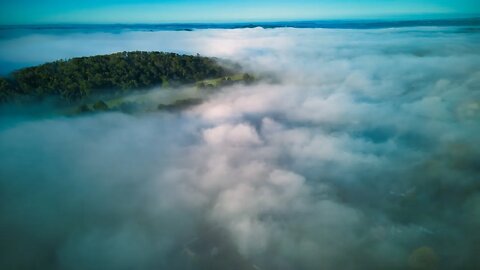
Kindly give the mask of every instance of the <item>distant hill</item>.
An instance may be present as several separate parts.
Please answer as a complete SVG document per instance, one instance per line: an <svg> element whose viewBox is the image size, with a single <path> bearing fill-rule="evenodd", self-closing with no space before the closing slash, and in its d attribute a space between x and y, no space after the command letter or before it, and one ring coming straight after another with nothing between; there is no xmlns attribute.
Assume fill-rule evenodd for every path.
<svg viewBox="0 0 480 270"><path fill-rule="evenodd" d="M132 90L142 89L157 86L173 86L187 84L192 84L201 81L235 75L233 68L226 68L222 66L213 58L158 52L123 52L105 55L75 58L68 60L61 60L33 67L23 69L13 72L8 78L0 78L0 103L22 100L33 101L52 97L70 103L81 101L97 94L125 94Z"/></svg>

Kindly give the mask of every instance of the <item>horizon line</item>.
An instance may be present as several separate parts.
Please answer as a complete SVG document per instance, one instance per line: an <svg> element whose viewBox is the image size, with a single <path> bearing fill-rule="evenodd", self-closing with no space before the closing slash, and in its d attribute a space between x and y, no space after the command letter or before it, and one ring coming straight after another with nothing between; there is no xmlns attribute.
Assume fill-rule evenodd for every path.
<svg viewBox="0 0 480 270"><path fill-rule="evenodd" d="M0 23L0 27L17 27L40 26L99 26L103 25L107 26L118 25L172 25L191 25L240 24L257 24L280 23L291 23L314 22L345 21L377 21L400 22L444 21L453 21L476 20L480 20L480 13L460 14L436 13L429 13L427 14L411 14L384 16L368 16L336 18L316 18L294 19L287 19L243 20L233 20L191 21L169 21L147 22L50 22L28 23L4 24Z"/></svg>
<svg viewBox="0 0 480 270"><path fill-rule="evenodd" d="M42 23L8 24L0 24L0 28L31 27L41 27L64 26L143 26L179 25L177 26L186 25L254 25L269 24L292 23L304 23L327 22L388 22L392 23L419 22L454 22L471 21L480 23L480 14L470 15L472 16L460 16L440 18L427 18L387 17L370 18L366 17L360 18L340 18L318 19L266 20L254 20L218 21L208 21L162 22L62 22Z"/></svg>

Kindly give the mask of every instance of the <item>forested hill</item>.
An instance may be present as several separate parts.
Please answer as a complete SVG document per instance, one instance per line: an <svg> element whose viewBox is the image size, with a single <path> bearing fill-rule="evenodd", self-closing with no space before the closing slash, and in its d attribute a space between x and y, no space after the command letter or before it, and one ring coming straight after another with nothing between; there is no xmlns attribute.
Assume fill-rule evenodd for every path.
<svg viewBox="0 0 480 270"><path fill-rule="evenodd" d="M108 55L75 58L68 60L62 60L33 67L22 69L12 73L8 78L0 78L0 102L5 102L22 99L42 99L46 97L56 97L69 102L79 101L94 94L115 93L161 85L161 86L188 84L207 79L231 75L233 71L219 65L215 59L199 56L181 55L173 53L153 52L122 52Z"/></svg>

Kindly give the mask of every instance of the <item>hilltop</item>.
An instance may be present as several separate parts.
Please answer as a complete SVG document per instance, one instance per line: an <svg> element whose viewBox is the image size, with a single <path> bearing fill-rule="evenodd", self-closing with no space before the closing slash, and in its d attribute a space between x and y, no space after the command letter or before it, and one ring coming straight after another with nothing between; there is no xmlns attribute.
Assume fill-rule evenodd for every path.
<svg viewBox="0 0 480 270"><path fill-rule="evenodd" d="M6 78L0 78L0 102L25 101L34 101L52 98L61 102L71 104L100 95L121 96L134 90L147 89L156 86L167 88L196 83L201 87L205 86L204 82L238 76L234 71L239 66L226 67L222 65L214 58L159 52L136 52L123 52L106 55L74 58L67 60L61 60L33 67L25 68L14 72Z"/></svg>

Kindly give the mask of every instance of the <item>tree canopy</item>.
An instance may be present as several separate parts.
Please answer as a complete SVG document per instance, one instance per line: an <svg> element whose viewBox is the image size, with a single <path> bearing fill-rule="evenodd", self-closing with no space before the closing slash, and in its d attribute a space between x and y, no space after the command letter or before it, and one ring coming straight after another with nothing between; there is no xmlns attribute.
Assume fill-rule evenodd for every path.
<svg viewBox="0 0 480 270"><path fill-rule="evenodd" d="M69 102L74 102L88 97L93 94L104 93L110 94L156 86L172 86L192 83L206 79L232 75L233 71L219 65L215 59L206 57L185 55L181 55L173 53L134 51L136 52L123 52L106 55L74 58L69 60L61 60L33 67L25 68L14 72L7 78L0 78L0 103L23 98L34 99L42 99L46 97L56 97Z"/></svg>

